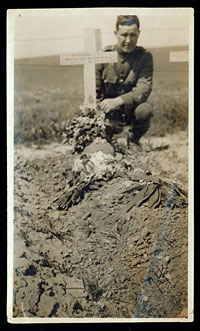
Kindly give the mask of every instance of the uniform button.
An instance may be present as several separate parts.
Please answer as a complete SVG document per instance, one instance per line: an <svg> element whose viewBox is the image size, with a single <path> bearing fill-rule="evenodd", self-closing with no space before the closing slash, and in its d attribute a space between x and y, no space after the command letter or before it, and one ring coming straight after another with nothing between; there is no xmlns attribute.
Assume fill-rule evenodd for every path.
<svg viewBox="0 0 200 331"><path fill-rule="evenodd" d="M123 81L125 80L121 79L120 78L119 83L123 83Z"/></svg>
<svg viewBox="0 0 200 331"><path fill-rule="evenodd" d="M104 82L107 83L107 80L105 78Z"/></svg>

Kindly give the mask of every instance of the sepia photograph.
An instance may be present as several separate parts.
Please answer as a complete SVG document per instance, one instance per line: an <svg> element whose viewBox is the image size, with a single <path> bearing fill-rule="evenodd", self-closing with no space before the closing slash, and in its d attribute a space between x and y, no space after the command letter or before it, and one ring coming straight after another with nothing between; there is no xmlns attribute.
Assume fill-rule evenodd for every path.
<svg viewBox="0 0 200 331"><path fill-rule="evenodd" d="M7 319L9 323L42 323L169 322L193 322L194 269L193 168L193 135L194 115L193 104L194 10L190 8L114 8L28 9L8 9L7 14L7 89L8 215Z"/></svg>

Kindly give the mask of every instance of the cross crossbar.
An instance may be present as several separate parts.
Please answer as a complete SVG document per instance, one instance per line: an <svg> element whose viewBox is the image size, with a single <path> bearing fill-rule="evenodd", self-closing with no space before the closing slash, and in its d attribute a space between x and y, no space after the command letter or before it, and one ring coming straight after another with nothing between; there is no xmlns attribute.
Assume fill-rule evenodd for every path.
<svg viewBox="0 0 200 331"><path fill-rule="evenodd" d="M63 65L71 65L90 64L105 63L109 63L116 62L117 59L116 54L117 56L117 52L104 52L100 51L92 54L76 53L72 53L68 55L61 55L60 58L60 64Z"/></svg>

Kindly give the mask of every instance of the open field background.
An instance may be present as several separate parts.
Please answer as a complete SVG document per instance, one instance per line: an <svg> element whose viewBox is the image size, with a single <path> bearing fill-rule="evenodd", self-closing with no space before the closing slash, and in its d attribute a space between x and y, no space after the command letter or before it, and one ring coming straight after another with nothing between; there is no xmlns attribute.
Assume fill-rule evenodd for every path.
<svg viewBox="0 0 200 331"><path fill-rule="evenodd" d="M82 104L83 100L83 66L59 66L59 56L50 56L52 57L37 58L18 60L15 63L15 108L14 112L15 126L15 142L18 143L22 142L26 143L35 142L39 144L62 139L62 133L77 110L78 105ZM185 47L170 48L150 49L154 57L154 81L153 90L148 101L153 105L154 116L152 122L151 128L148 135L164 136L168 133L172 133L178 130L186 130L188 117L188 63L169 63L169 51L185 50Z"/></svg>

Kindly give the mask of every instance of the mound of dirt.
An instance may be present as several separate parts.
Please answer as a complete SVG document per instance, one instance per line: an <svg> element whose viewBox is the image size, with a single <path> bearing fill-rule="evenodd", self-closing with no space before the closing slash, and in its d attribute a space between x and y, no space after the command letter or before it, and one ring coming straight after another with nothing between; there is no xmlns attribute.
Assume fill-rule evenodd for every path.
<svg viewBox="0 0 200 331"><path fill-rule="evenodd" d="M62 193L68 183L66 174L70 173L74 163L74 157L69 150L50 146L45 150L38 150L22 148L15 150L14 216L14 274L13 317L98 317L102 318L159 317L172 317L180 315L187 307L187 206L179 208L167 203L164 208L160 206L152 210L147 206L133 207L128 213L126 200L122 199L120 194L129 184L129 179L115 176L95 191L86 191L83 199L67 211L57 209L53 201L55 197ZM172 137L169 143L171 149L163 148L164 142L156 149L154 140L154 150L146 140L142 147L133 147L126 153L126 161L135 170L141 168L147 171L153 169L153 175L162 174L163 180L168 171L172 179L175 171L173 158L178 159L178 151L174 148L177 137ZM166 170L161 170L165 157L171 166ZM176 177L180 181L185 175L181 170ZM187 166L184 162L184 172Z"/></svg>

